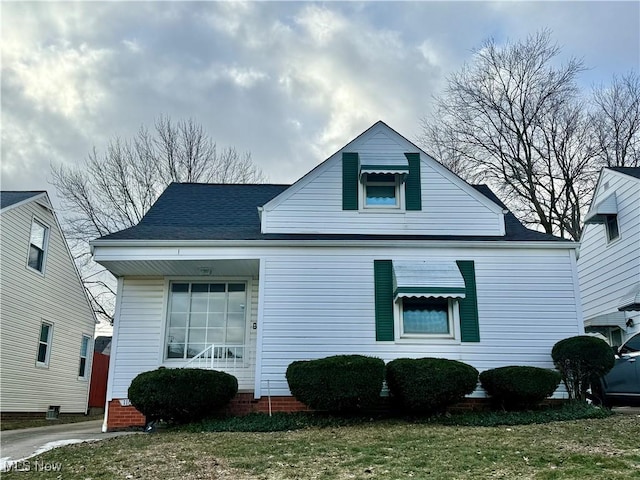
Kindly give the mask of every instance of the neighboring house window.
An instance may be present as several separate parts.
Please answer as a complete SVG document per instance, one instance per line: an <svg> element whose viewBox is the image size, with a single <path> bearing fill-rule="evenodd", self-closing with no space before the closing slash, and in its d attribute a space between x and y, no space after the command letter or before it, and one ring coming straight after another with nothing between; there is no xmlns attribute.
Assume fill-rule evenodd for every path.
<svg viewBox="0 0 640 480"><path fill-rule="evenodd" d="M591 326L585 328L585 333L596 333L600 334L605 337L608 343L612 346L620 346L622 343L622 331L619 327L615 326Z"/></svg>
<svg viewBox="0 0 640 480"><path fill-rule="evenodd" d="M48 366L50 357L53 325L46 322L42 322L41 327L37 355L37 365Z"/></svg>
<svg viewBox="0 0 640 480"><path fill-rule="evenodd" d="M33 269L43 273L48 232L48 228L36 220L33 220L31 228L30 241L28 260L28 266Z"/></svg>
<svg viewBox="0 0 640 480"><path fill-rule="evenodd" d="M456 301L443 298L423 298L407 297L398 299L400 311L401 329L401 337L419 337L428 336L441 337L445 338L454 336L453 329L453 308Z"/></svg>
<svg viewBox="0 0 640 480"><path fill-rule="evenodd" d="M83 334L82 338L80 355L80 359L78 377L85 379L87 378L87 364L88 364L87 360L89 349L89 344L91 337Z"/></svg>
<svg viewBox="0 0 640 480"><path fill-rule="evenodd" d="M367 174L363 182L364 200L364 204L365 208L400 208L400 191L399 187L398 176L393 174L380 174L373 173Z"/></svg>
<svg viewBox="0 0 640 480"><path fill-rule="evenodd" d="M166 355L168 359L176 358L181 359L192 358L211 345L231 345L244 346L246 334L246 283L181 283L175 282L170 285L168 330ZM244 354L243 348L233 348L234 355L238 357Z"/></svg>
<svg viewBox="0 0 640 480"><path fill-rule="evenodd" d="M606 228L607 236L608 241L613 241L619 237L619 228L617 219L617 215L607 215L605 224Z"/></svg>

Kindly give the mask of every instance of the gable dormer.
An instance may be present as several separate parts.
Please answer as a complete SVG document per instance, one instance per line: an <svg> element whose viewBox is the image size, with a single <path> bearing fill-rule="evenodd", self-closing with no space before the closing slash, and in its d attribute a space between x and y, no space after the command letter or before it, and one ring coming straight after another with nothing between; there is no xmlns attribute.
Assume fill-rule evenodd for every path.
<svg viewBox="0 0 640 480"><path fill-rule="evenodd" d="M282 193L263 206L261 213L262 233L393 235L473 236L503 236L505 232L503 208L476 190L384 123L378 122Z"/></svg>
<svg viewBox="0 0 640 480"><path fill-rule="evenodd" d="M420 153L408 153L383 156L384 155L365 154L361 155L357 152L346 152L342 151L342 191L343 210L376 210L417 211L421 210Z"/></svg>

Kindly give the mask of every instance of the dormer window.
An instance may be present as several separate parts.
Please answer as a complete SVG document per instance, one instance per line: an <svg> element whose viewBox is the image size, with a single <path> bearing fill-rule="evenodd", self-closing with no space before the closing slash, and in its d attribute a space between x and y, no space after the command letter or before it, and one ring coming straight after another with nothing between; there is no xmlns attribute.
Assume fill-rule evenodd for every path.
<svg viewBox="0 0 640 480"><path fill-rule="evenodd" d="M363 203L365 208L400 208L401 204L399 182L398 175L387 173L371 173L369 174L364 174L362 180L364 201Z"/></svg>
<svg viewBox="0 0 640 480"><path fill-rule="evenodd" d="M398 211L417 211L422 210L420 168L421 162L419 153L406 153L402 155L395 155L385 156L380 158L354 152L342 152L342 210L369 211L394 209Z"/></svg>
<svg viewBox="0 0 640 480"><path fill-rule="evenodd" d="M584 220L585 224L603 224L605 228L607 242L611 242L615 240L619 237L618 212L616 194L614 192L603 200L596 204L592 205Z"/></svg>

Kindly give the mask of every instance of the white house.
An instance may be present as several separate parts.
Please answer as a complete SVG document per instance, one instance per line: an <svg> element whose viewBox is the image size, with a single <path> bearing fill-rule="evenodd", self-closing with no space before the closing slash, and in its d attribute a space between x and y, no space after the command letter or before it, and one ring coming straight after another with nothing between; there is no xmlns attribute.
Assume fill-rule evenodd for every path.
<svg viewBox="0 0 640 480"><path fill-rule="evenodd" d="M0 406L3 417L27 414L56 415L60 413L83 413L87 411L93 340L96 320L46 191L2 191L0 195L0 249L0 338L1 344L0 357L1 371Z"/></svg>
<svg viewBox="0 0 640 480"><path fill-rule="evenodd" d="M267 395L281 409L295 408L285 378L286 367L295 360L354 353L376 356L388 361L400 357L443 357L464 361L481 370L513 364L553 367L550 351L558 340L584 332L579 297L575 243L526 229L485 186L469 185L382 122L378 122L291 186L171 184L138 225L92 242L94 258L119 278L107 400L109 407L105 428L125 426L133 420L126 392L135 375L161 366L219 368L238 376L241 393L236 404L246 409L264 409Z"/></svg>
<svg viewBox="0 0 640 480"><path fill-rule="evenodd" d="M602 333L612 345L619 345L632 335L640 330L640 167L609 167L601 171L590 209L585 219L585 226L582 234L578 265L579 276L586 331Z"/></svg>

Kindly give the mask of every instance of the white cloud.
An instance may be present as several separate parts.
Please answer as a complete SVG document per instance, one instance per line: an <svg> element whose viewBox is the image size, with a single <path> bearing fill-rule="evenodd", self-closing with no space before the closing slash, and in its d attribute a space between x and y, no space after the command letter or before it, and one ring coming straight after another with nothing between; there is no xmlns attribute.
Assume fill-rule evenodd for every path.
<svg viewBox="0 0 640 480"><path fill-rule="evenodd" d="M311 5L304 8L296 18L296 22L303 27L306 32L318 46L324 46L333 39L338 34L346 29L348 25L346 19L339 14L325 7L321 7L316 5Z"/></svg>
<svg viewBox="0 0 640 480"><path fill-rule="evenodd" d="M107 93L101 84L100 71L103 65L113 53L106 49L94 49L83 43L76 48L65 42L46 46L32 46L27 50L16 50L3 52L3 76L6 82L19 89L31 101L41 109L46 109L70 118L80 116L96 114L102 104L106 99Z"/></svg>
<svg viewBox="0 0 640 480"><path fill-rule="evenodd" d="M254 68L241 68L233 66L231 67L227 67L223 70L223 74L234 82L237 86L244 88L251 88L258 82L267 79L268 75Z"/></svg>

